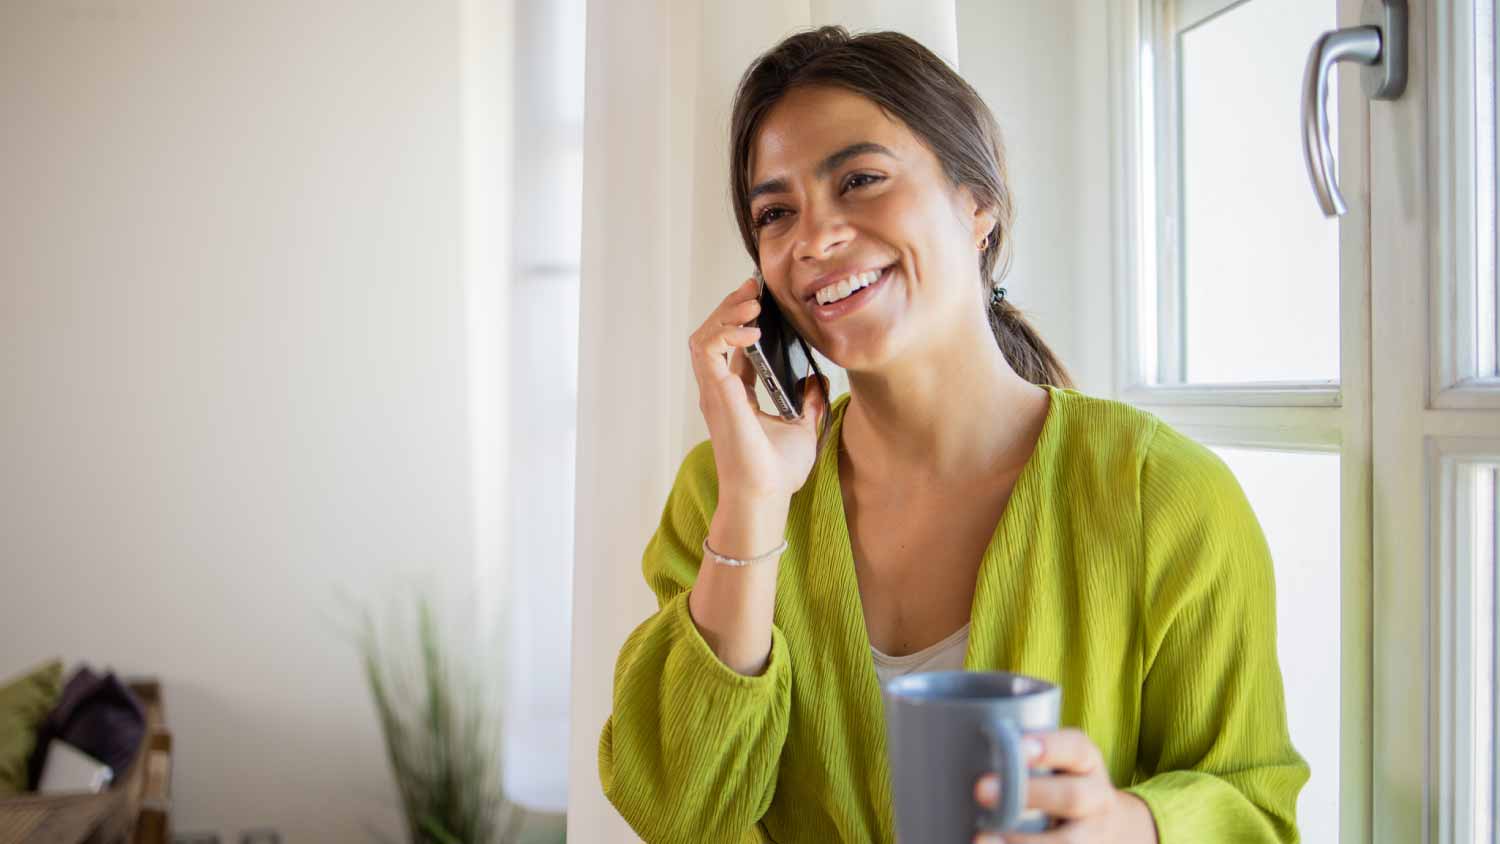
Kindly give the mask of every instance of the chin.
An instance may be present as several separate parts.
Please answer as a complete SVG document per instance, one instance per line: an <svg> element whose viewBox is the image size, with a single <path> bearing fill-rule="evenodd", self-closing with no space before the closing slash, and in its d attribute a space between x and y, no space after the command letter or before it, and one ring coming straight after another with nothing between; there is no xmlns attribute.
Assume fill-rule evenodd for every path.
<svg viewBox="0 0 1500 844"><path fill-rule="evenodd" d="M872 331L866 330L850 335L839 336L832 341L820 345L818 351L827 359L848 372L870 372L879 371L898 357L896 338L888 331Z"/></svg>

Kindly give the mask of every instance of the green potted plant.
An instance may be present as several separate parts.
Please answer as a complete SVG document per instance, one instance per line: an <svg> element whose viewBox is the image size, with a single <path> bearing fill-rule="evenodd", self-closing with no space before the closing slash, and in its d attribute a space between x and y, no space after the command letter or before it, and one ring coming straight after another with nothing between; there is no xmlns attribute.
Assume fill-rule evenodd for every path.
<svg viewBox="0 0 1500 844"><path fill-rule="evenodd" d="M387 647L367 610L358 640L365 678L373 698L389 761L402 804L410 844L519 844L527 812L506 798L500 763L500 706L486 697L477 673L455 665L441 636L429 601L419 597L415 603L415 639ZM410 636L404 625L396 624L392 629Z"/></svg>

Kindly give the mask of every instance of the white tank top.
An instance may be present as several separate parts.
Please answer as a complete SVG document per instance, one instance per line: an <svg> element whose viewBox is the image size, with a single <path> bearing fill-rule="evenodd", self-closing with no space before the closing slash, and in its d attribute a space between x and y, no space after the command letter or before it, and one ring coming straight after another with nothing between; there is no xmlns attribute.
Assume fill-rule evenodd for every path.
<svg viewBox="0 0 1500 844"><path fill-rule="evenodd" d="M877 676L882 685L893 678L919 672L962 670L969 638L970 624L966 623L963 627L941 641L918 652L903 656L889 656L871 646Z"/></svg>

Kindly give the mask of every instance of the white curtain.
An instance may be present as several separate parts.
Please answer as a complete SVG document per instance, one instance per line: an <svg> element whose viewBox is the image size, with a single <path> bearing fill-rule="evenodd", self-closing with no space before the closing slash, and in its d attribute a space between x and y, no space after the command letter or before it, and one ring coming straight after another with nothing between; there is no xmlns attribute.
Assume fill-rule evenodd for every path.
<svg viewBox="0 0 1500 844"><path fill-rule="evenodd" d="M610 711L614 660L627 634L657 608L641 577L640 556L659 516L676 469L688 449L705 435L686 351L688 336L712 306L750 273L752 265L744 253L728 202L728 116L734 86L751 60L786 35L806 26L839 23L853 30L898 29L916 38L957 67L956 13L952 0L780 0L754 5L691 0L590 0L587 11L579 393L568 814L568 837L572 841L609 842L635 840L601 793L596 761L599 732Z"/></svg>
<svg viewBox="0 0 1500 844"><path fill-rule="evenodd" d="M572 584L575 433L582 151L584 0L505 0L513 6L513 51L506 54L514 70L510 114L514 139L512 213L510 217L509 310L504 359L510 411L507 421L508 568L504 585L505 701L504 769L508 796L530 809L560 813L567 804L570 618Z"/></svg>

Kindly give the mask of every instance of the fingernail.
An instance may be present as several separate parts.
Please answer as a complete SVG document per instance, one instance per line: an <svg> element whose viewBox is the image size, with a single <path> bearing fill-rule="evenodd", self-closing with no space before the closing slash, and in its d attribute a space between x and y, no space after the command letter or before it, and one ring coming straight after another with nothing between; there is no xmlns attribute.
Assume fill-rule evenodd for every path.
<svg viewBox="0 0 1500 844"><path fill-rule="evenodd" d="M1039 757L1043 752L1043 748L1040 742L1033 738L1027 737L1022 739L1021 746L1021 750L1024 758L1028 761L1032 761Z"/></svg>
<svg viewBox="0 0 1500 844"><path fill-rule="evenodd" d="M1000 793L1000 789L997 777L987 776L980 780L977 795L980 801L987 804L999 803Z"/></svg>

